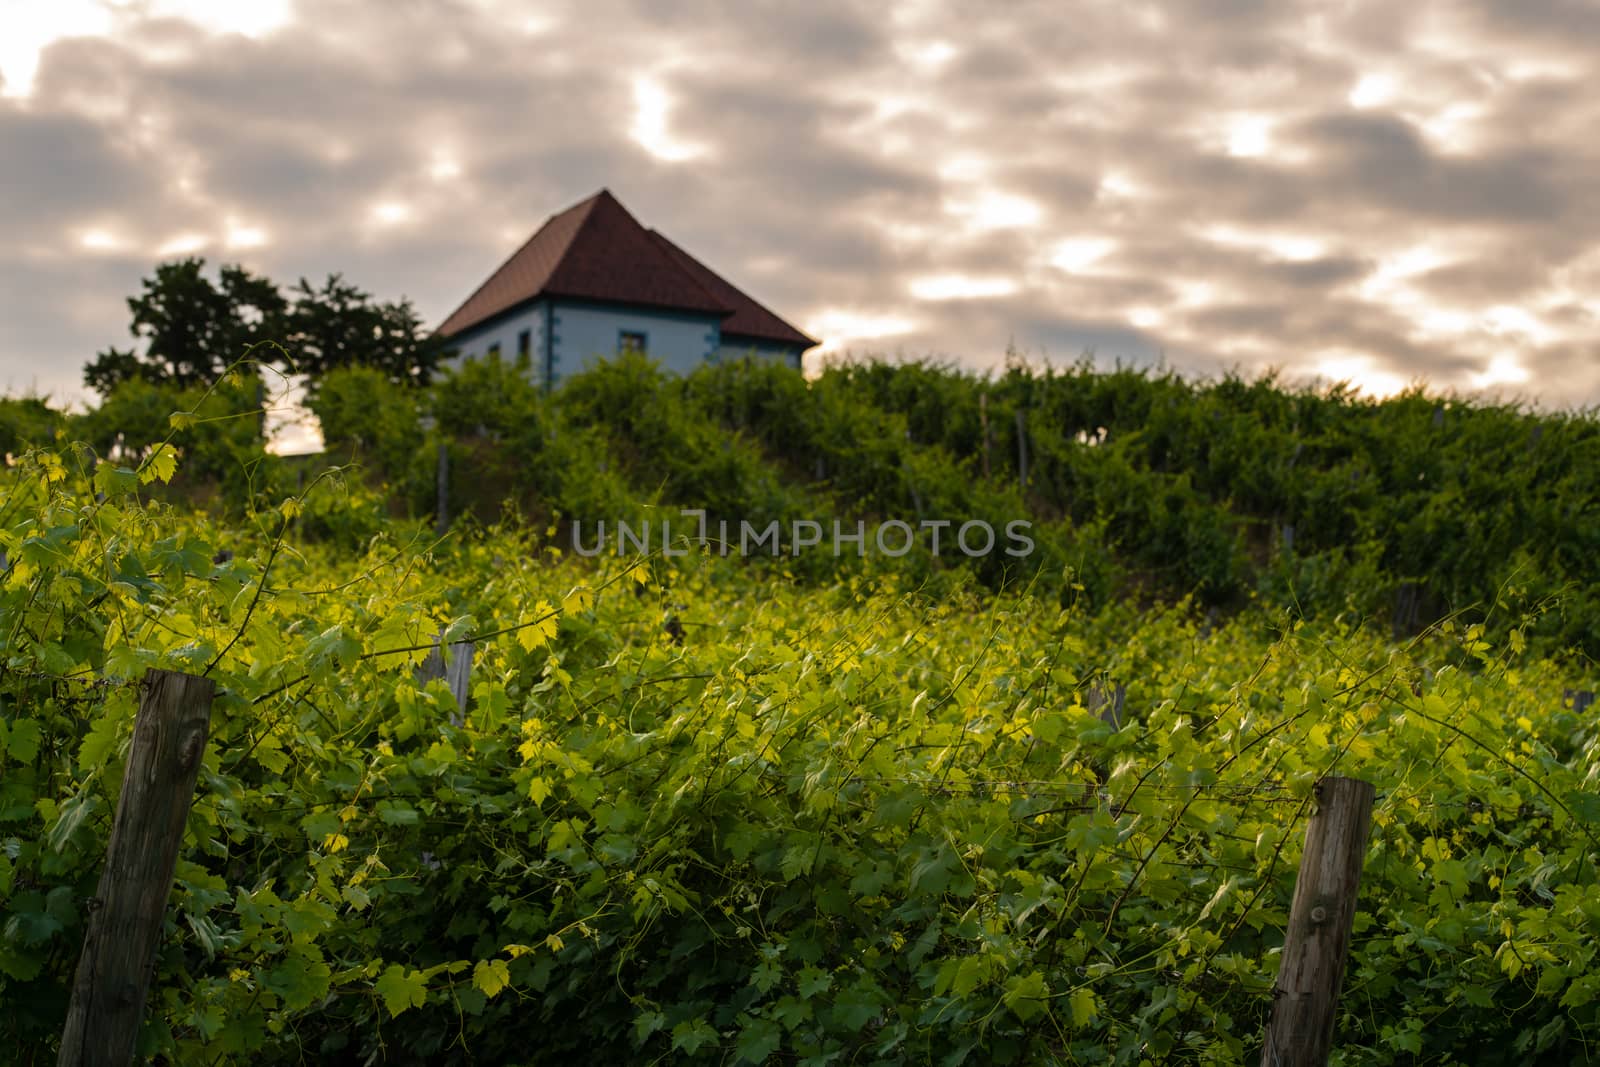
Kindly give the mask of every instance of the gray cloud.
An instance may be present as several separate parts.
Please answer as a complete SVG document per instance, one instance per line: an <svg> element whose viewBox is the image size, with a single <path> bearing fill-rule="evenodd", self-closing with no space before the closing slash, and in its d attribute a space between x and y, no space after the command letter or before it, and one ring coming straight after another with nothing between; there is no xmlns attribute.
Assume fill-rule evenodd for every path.
<svg viewBox="0 0 1600 1067"><path fill-rule="evenodd" d="M1556 180L1562 162L1557 154L1536 150L1502 151L1467 160L1444 159L1431 150L1416 126L1396 117L1340 114L1317 118L1298 130L1317 151L1325 170L1317 185L1326 191L1333 187L1356 192L1364 202L1375 203L1411 216L1438 216L1468 221L1549 222L1563 217L1571 206Z"/></svg>
<svg viewBox="0 0 1600 1067"><path fill-rule="evenodd" d="M1590 44L1600 37L1600 9L1584 0L1521 0L1513 7L1491 0L1472 0L1466 6L1465 15L1489 32L1510 36L1520 42L1552 46L1563 51L1583 51L1585 42Z"/></svg>
<svg viewBox="0 0 1600 1067"><path fill-rule="evenodd" d="M64 229L109 206L157 201L162 197L154 173L105 134L97 124L81 118L39 116L0 101L0 190L0 228L6 235L5 246L13 257L38 244L55 253Z"/></svg>
<svg viewBox="0 0 1600 1067"><path fill-rule="evenodd" d="M1468 389L1508 355L1527 378L1510 386L1562 403L1600 399L1600 309L1594 302L1600 163L1587 135L1600 120L1600 12L1581 0L1433 0L1400 8L1376 1L1179 0L1148 6L1022 2L980 19L949 2L887 7L854 2L656 5L639 0L564 0L527 12L497 0L439 3L320 0L264 36L216 35L179 20L124 19L115 38L62 39L45 49L29 96L0 98L0 370L12 384L68 390L95 349L126 342L126 298L173 240L190 234L211 261L239 261L284 283L337 271L386 299L407 294L436 322L547 216L608 185L640 216L798 324L864 322L857 335L825 338L856 350L931 352L992 366L1008 344L1070 360L1083 351L1204 371L1279 366L1292 375L1363 359L1374 371ZM638 78L666 93L665 135L700 154L661 159L633 137ZM932 277L1007 282L999 296L918 300L912 282Z"/></svg>
<svg viewBox="0 0 1600 1067"><path fill-rule="evenodd" d="M1485 305L1517 301L1538 289L1548 278L1551 264L1540 255L1525 250L1508 250L1503 258L1481 259L1447 265L1427 271L1416 280L1421 288L1444 299L1467 304Z"/></svg>

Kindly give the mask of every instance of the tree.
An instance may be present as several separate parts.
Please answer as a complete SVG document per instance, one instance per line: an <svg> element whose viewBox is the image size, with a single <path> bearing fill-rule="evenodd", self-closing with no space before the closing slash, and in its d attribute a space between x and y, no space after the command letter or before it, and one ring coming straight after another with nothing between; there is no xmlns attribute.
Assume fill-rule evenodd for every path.
<svg viewBox="0 0 1600 1067"><path fill-rule="evenodd" d="M294 290L294 305L288 317L288 340L298 368L314 385L331 370L363 365L379 371L396 384L426 384L446 350L443 341L422 332L422 320L408 300L376 304L368 293L344 281L341 274L330 274L321 288L315 288L303 277Z"/></svg>
<svg viewBox="0 0 1600 1067"><path fill-rule="evenodd" d="M181 453L180 481L192 485L215 485L224 504L233 509L243 509L260 493L270 488L274 469L263 465L265 450L259 404L263 382L254 368L238 368L214 384L179 387L175 382L132 379L119 384L103 402L72 420L72 437L92 445L99 454L125 465L136 465L156 444L171 443ZM182 413L187 416L174 425L173 413Z"/></svg>
<svg viewBox="0 0 1600 1067"><path fill-rule="evenodd" d="M144 279L142 295L127 299L132 316L130 332L146 344L142 353L108 348L85 368L84 383L106 397L121 382L136 379L185 387L212 382L253 343L284 338L288 305L274 283L237 265L222 265L217 284L204 275L204 259L191 258L158 266L155 277Z"/></svg>
<svg viewBox="0 0 1600 1067"><path fill-rule="evenodd" d="M142 295L127 300L132 316L129 332L144 342L143 351L110 347L85 366L84 383L105 398L121 383L131 381L187 387L212 383L253 344L273 340L283 345L290 358L271 346L256 353L263 363L306 374L313 388L323 375L339 367L370 366L398 384L426 384L446 351L445 342L425 332L422 320L408 300L380 303L335 273L318 289L302 278L287 300L274 283L237 265L223 265L215 283L204 273L205 260L192 258L158 266L154 277L144 279Z"/></svg>
<svg viewBox="0 0 1600 1067"><path fill-rule="evenodd" d="M32 446L48 446L55 443L66 421L65 413L50 406L46 397L30 394L17 397L0 397L0 464L8 454L15 455Z"/></svg>

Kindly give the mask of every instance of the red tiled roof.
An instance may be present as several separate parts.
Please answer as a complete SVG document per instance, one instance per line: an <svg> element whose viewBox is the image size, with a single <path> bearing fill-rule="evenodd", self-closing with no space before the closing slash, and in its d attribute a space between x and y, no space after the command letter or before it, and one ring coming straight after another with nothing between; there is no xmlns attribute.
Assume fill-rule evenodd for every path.
<svg viewBox="0 0 1600 1067"><path fill-rule="evenodd" d="M512 308L540 297L563 297L707 313L723 317L725 333L810 347L816 344L661 236L639 224L607 189L551 218L440 325L438 333L449 338Z"/></svg>
<svg viewBox="0 0 1600 1067"><path fill-rule="evenodd" d="M733 313L721 323L722 335L773 341L809 348L819 343L801 332L708 268L653 228L649 233L697 283L732 309Z"/></svg>

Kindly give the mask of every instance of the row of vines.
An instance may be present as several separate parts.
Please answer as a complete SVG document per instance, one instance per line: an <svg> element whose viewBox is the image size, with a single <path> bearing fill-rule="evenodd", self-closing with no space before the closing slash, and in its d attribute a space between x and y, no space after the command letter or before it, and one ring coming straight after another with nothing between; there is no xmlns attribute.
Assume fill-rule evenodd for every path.
<svg viewBox="0 0 1600 1067"><path fill-rule="evenodd" d="M33 453L6 473L0 523L0 1043L31 1063L51 1062L114 808L143 671L152 665L211 675L219 691L140 1048L162 1063L1239 1063L1257 1055L1314 781L1332 772L1373 781L1379 794L1337 1036L1338 1063L1576 1063L1600 1042L1600 726L1561 704L1561 670L1527 650L1519 627L1491 646L1481 625L1443 625L1404 645L1331 621L1309 624L1250 610L1215 628L1186 603L1141 615L952 582L938 594L871 561L835 582L798 582L779 560L568 558L547 529L506 523L435 541L428 530L390 521L354 550L294 536L294 519L349 491L336 476L229 523L145 499L173 472L170 448L121 469L80 448ZM469 705L413 673L440 632L476 646ZM1114 725L1085 706L1100 685L1125 685L1124 721Z"/></svg>
<svg viewBox="0 0 1600 1067"><path fill-rule="evenodd" d="M1272 377L1195 380L1162 368L1029 364L1017 356L991 375L928 362L832 362L809 378L778 364L733 362L672 376L635 355L593 364L546 392L509 362L469 360L422 386L398 383L374 367L344 367L313 379L306 394L330 449L313 467L267 455L261 416L239 417L283 385L242 363L219 384L186 388L128 380L83 414L56 411L38 399L0 399L0 452L82 438L106 454L142 455L146 447L169 439L186 454L177 498L202 501L236 517L279 497L322 466L355 456L372 491L341 511L308 516L303 533L355 545L380 528L385 513L422 517L436 510L441 449L451 472L445 510L492 523L508 501L524 515L613 521L646 504L705 508L711 516L758 522L825 517L1009 521L1024 516L1035 522L1039 558L1052 561L1039 592L1057 591L1052 578L1067 563L1095 606L1193 595L1203 607L1232 612L1257 599L1319 618L1350 610L1405 636L1451 612L1483 617L1502 599L1538 619L1525 635L1535 648L1600 654L1600 605L1589 578L1600 530L1589 518L1600 490L1600 433L1593 415L1410 391L1377 401L1343 388L1314 390ZM1013 577L1001 559L973 564L991 589ZM197 414L175 433L167 417L176 408Z"/></svg>

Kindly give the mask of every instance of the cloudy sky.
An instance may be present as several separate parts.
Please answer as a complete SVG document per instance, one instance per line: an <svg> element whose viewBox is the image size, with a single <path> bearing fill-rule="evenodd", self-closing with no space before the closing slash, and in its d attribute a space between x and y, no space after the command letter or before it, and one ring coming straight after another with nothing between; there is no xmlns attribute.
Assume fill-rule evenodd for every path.
<svg viewBox="0 0 1600 1067"><path fill-rule="evenodd" d="M246 265L284 284L337 271L382 298L410 297L431 323L441 319L549 215L608 186L629 209L834 350L932 355L992 367L1010 344L1038 358L1166 363L1201 373L1274 367L1388 391L1422 377L1442 389L1500 388L1550 404L1600 403L1600 6L1590 0L1105 0L919 3L414 0L0 0L0 386L76 396L82 363L102 347L128 343L125 300L159 261L189 254Z"/></svg>

